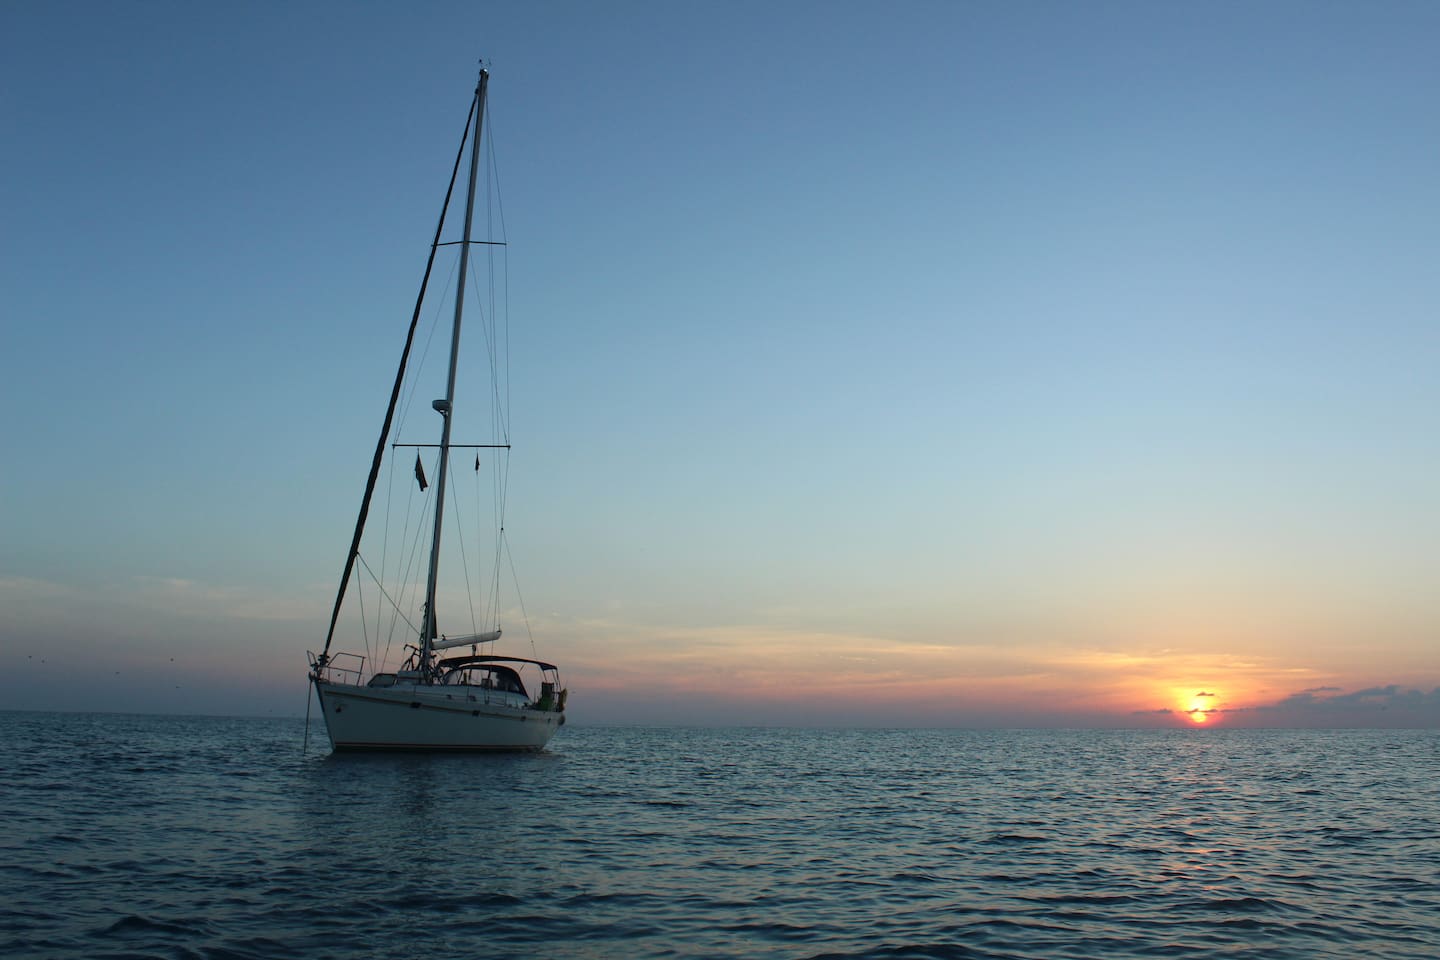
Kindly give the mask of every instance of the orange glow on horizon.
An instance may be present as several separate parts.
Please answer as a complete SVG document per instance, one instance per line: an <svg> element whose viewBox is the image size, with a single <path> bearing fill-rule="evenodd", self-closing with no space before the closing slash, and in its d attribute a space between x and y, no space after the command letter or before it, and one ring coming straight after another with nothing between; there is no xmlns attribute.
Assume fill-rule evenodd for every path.
<svg viewBox="0 0 1440 960"><path fill-rule="evenodd" d="M552 659L566 659L568 675L611 706L640 688L653 691L666 710L791 720L882 719L895 725L964 725L987 722L1124 725L1198 730L1254 725L1259 717L1245 711L1308 687L1355 685L1308 667L1291 667L1266 656L1168 649L1133 651L982 642L950 645L866 634L802 630L776 626L668 627L590 621L565 625Z"/></svg>

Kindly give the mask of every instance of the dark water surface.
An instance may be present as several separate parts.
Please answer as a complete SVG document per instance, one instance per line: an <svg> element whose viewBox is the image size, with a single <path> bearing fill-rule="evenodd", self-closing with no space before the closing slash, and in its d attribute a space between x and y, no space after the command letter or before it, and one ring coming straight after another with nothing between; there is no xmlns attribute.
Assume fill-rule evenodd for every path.
<svg viewBox="0 0 1440 960"><path fill-rule="evenodd" d="M1118 958L1123 957L1440 958L1440 733L1433 731L860 731L565 728L545 754L516 756L325 756L323 732L302 756L300 721L0 713L0 957L423 957L753 957Z"/></svg>

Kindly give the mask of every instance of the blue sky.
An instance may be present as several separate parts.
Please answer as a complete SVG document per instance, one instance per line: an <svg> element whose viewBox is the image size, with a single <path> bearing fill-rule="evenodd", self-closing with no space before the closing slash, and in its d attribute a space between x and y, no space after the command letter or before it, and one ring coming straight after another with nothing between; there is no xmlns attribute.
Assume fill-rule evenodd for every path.
<svg viewBox="0 0 1440 960"><path fill-rule="evenodd" d="M568 678L593 720L796 720L787 703L829 722L1074 722L1177 707L1168 691L1222 686L1237 712L1385 689L1434 690L1440 409L1440 198L1435 7L1424 4L511 4L8 4L0 17L1 306L8 444L0 469L0 657L10 674L1 703L135 709L113 672L162 664L167 683L138 702L178 710L223 675L229 712L294 711L304 695L302 650L318 644L479 56L492 61L492 115L508 235L514 432L509 532L540 652L571 666ZM29 674L38 650L67 650L95 668Z"/></svg>

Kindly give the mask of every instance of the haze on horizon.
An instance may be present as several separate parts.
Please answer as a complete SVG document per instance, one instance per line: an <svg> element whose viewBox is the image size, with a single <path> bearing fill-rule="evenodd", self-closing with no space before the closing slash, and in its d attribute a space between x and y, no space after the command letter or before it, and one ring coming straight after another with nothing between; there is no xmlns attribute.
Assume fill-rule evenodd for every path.
<svg viewBox="0 0 1440 960"><path fill-rule="evenodd" d="M1440 360L1440 122L1435 5L910 5L428 4L419 10L329 3L220 9L173 2L126 6L62 2L8 6L0 33L0 183L6 212L0 254L7 453L0 461L0 708L298 715L305 710L304 650L319 647L478 57L492 60L491 98L508 231L514 450L507 526L537 654L562 666L575 723L1140 727L1439 726Z"/></svg>

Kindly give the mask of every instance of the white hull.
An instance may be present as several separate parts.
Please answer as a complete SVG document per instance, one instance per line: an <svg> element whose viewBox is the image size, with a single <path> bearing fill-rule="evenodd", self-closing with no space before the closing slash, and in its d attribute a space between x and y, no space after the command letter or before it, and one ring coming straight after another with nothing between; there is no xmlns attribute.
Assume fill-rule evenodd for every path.
<svg viewBox="0 0 1440 960"><path fill-rule="evenodd" d="M317 680L315 684L333 750L533 751L542 749L564 722L564 713L522 706L524 698L481 689L440 685L403 685L377 688Z"/></svg>

